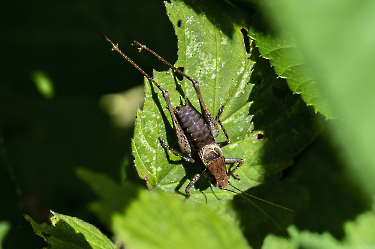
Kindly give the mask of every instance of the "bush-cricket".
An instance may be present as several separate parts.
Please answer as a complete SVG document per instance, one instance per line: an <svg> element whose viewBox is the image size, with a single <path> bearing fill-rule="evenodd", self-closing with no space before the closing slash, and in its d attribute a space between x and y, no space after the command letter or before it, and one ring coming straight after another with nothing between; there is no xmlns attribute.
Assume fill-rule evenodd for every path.
<svg viewBox="0 0 375 249"><path fill-rule="evenodd" d="M104 35L101 36L112 45L112 50L116 50L162 92L172 119L174 129L176 133L178 143L182 153L168 146L163 139L159 138L161 146L189 163L200 162L202 168L194 176L185 189L187 199L191 196L190 189L197 181L201 175L205 176L211 184L215 187L238 194L237 192L226 188L229 185L241 193L263 201L268 203L291 211L290 209L280 206L248 194L233 186L229 180L231 175L235 180L240 178L233 173L243 164L243 159L235 158L225 158L221 149L223 147L230 144L230 139L220 119L224 106L219 111L216 120L205 105L200 90L199 83L177 68L165 60L153 51L136 41L131 44L137 46L140 50L144 50L152 54L174 71L187 79L192 83L198 98L201 110L201 114L191 106L186 96L184 105L176 107L172 107L168 91L162 88L159 84L118 48L119 47ZM242 195L240 195L249 201L268 217L280 230L287 239L287 236L276 222L253 202ZM226 141L220 142L216 142L214 138L218 136L219 131L218 124L219 124L226 138ZM232 165L228 171L226 165L227 163Z"/></svg>

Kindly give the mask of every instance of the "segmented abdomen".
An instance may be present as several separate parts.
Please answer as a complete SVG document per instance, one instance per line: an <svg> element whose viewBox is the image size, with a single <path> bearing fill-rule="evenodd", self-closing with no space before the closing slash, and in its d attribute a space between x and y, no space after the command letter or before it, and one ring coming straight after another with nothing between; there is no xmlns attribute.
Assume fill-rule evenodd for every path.
<svg viewBox="0 0 375 249"><path fill-rule="evenodd" d="M188 140L192 150L192 154L194 155L198 154L193 152L194 151L196 152L206 145L210 144L215 143L215 141L208 127L200 113L199 114L196 110L189 106L178 106L177 109L177 115L179 119L180 124Z"/></svg>

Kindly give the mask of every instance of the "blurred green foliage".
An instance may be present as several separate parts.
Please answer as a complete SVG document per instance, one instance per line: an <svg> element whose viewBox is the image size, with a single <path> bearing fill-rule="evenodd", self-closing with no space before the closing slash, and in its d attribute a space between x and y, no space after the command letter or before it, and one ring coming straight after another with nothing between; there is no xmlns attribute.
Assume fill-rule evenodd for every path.
<svg viewBox="0 0 375 249"><path fill-rule="evenodd" d="M119 129L112 124L110 118L99 109L99 100L103 95L125 91L137 85L143 85L143 78L136 69L124 62L122 58L111 51L109 45L99 36L98 31L108 35L126 49L127 53L139 63L151 75L154 68L158 70L167 70L166 66L154 59L142 53L130 45L131 40L136 39L158 51L171 62L177 59L177 42L162 1L119 1L110 3L97 1L59 2L39 1L35 2L6 0L0 3L3 14L0 17L3 35L0 39L0 69L1 75L0 94L1 162L0 172L1 220L10 221L11 229L4 241L4 248L24 248L45 246L45 242L33 232L29 222L22 217L24 212L39 222L47 221L49 214L49 209L79 218L96 225L106 231L87 210L86 205L96 197L89 189L74 173L74 169L81 166L101 171L119 180L126 174L129 180L139 181L134 168L130 167L124 171L121 165L126 156L131 163L131 140L133 129ZM47 76L53 85L54 93L53 98L45 98L34 84L34 72L40 72Z"/></svg>

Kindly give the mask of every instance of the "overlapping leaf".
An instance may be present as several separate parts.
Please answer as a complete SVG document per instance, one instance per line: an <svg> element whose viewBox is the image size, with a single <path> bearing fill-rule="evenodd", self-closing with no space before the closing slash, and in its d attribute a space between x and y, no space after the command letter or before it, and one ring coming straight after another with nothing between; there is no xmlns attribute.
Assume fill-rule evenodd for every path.
<svg viewBox="0 0 375 249"><path fill-rule="evenodd" d="M77 218L64 215L56 213L51 211L53 215L50 220L51 224L44 223L42 224L38 224L29 216L25 215L25 218L30 222L34 229L35 233L44 238L45 241L49 244L50 248L56 249L61 248L102 248L115 249L116 247L113 243L94 226L83 221Z"/></svg>
<svg viewBox="0 0 375 249"><path fill-rule="evenodd" d="M293 163L292 158L314 139L321 129L320 125L315 122L314 114L298 96L293 96L287 90L282 100L274 96L273 89L281 86L265 61L258 56L251 60L245 49L243 39L249 39L241 35L241 27L233 22L232 17L222 9L215 9L215 6L203 5L198 2L189 3L189 6L175 0L172 4L166 4L168 14L173 25L178 39L178 60L174 66L184 68L185 73L200 83L202 95L206 105L215 117L220 107L225 106L221 119L231 139L231 144L223 148L224 155L228 158L244 158L244 163L238 171L242 181L235 183L237 187L244 190L262 183L265 176L280 171ZM172 148L179 148L171 124L171 119L161 92L147 80L145 86L146 97L143 111L138 110L135 133L133 140L133 152L138 173L142 178L147 180L149 188L157 187L169 192L183 192L189 181L199 169L200 165L187 163L161 147L157 137L163 138ZM186 79L181 81L170 72L154 72L154 79L169 92L173 107L180 105L185 95L196 109L200 110L198 100L191 82ZM210 186L202 181L196 184L192 192L195 200L218 200L210 193L200 194ZM216 194L219 198L225 198L232 194L215 190ZM212 15L216 15L222 19L219 25L214 22ZM232 34L222 31L232 29L223 27L223 23L234 29ZM226 139L221 132L216 141L222 141ZM259 132L266 137L258 140ZM259 66L254 65L254 60L259 61ZM209 20L206 13L212 13Z"/></svg>
<svg viewBox="0 0 375 249"><path fill-rule="evenodd" d="M322 249L320 248L329 249L340 249L363 248L374 248L375 244L375 240L373 235L375 232L375 216L374 209L358 216L355 220L346 222L344 226L345 236L342 240L338 240L328 232L321 234L316 233L305 230L300 232L294 225L288 228L288 232L291 237L291 242L289 243L282 238L277 237L273 235L269 235L265 240L262 248L266 249L275 247L288 249L297 248L303 248Z"/></svg>
<svg viewBox="0 0 375 249"><path fill-rule="evenodd" d="M270 60L272 67L273 65L278 76L286 79L289 87L295 94L301 94L302 99L306 102L307 105L312 105L316 111L326 116L327 119L335 118L327 102L327 99L323 97L323 92L322 88L316 80L310 67L306 63L294 40L293 39L291 34L275 35L264 35L257 33L250 35L255 39L261 55Z"/></svg>
<svg viewBox="0 0 375 249"><path fill-rule="evenodd" d="M116 241L130 248L215 248L227 248L234 243L237 248L248 248L247 243L240 230L240 228L230 221L224 216L216 213L209 209L204 205L191 205L182 201L174 196L166 194L161 191L149 191L131 184L121 184L117 183L112 179L102 174L81 168L77 172L79 176L95 190L99 195L99 199L90 205L91 209L107 224L109 229L114 232Z"/></svg>

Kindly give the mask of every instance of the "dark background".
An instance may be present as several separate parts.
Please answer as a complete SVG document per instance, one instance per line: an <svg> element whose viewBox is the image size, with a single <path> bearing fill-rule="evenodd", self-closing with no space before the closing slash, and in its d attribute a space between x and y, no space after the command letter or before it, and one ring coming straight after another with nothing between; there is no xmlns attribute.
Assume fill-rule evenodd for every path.
<svg viewBox="0 0 375 249"><path fill-rule="evenodd" d="M105 231L87 209L87 204L96 198L86 185L75 176L74 169L80 166L105 173L120 181L122 173L121 165L125 157L130 163L132 129L123 129L114 127L109 116L102 111L99 105L100 97L106 94L121 92L143 83L143 76L118 54L111 51L111 47L97 32L105 34L116 43L147 72L151 74L153 68L159 71L168 69L163 65L146 53L139 53L136 48L130 45L131 40L136 40L148 46L173 63L177 60L177 42L173 28L167 17L163 1L144 0L140 1L64 1L60 2L42 1L2 1L0 5L1 40L0 91L0 117L1 141L0 194L1 198L0 221L8 220L11 224L11 232L6 236L5 248L40 248L46 245L42 239L34 234L30 225L23 217L23 212L40 222L46 221L49 210L77 217L98 226ZM43 96L37 89L32 78L33 72L43 72L52 81L55 93L53 98L49 99ZM137 177L135 169L131 167L126 172L127 177L136 181Z"/></svg>

